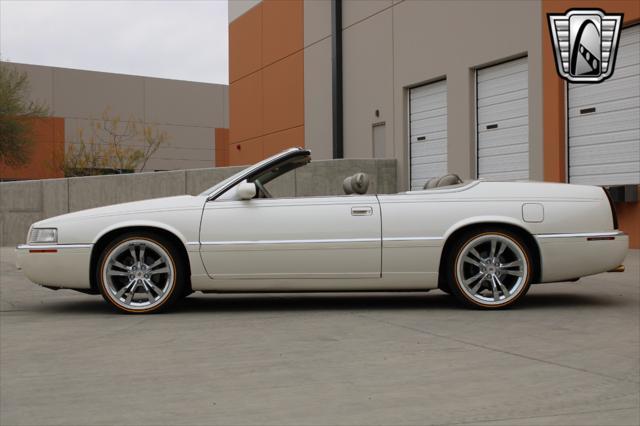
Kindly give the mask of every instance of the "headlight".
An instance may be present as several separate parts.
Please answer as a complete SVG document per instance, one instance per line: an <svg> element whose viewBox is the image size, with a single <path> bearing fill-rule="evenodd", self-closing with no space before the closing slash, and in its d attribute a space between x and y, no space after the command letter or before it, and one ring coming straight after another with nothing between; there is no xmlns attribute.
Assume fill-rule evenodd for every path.
<svg viewBox="0 0 640 426"><path fill-rule="evenodd" d="M33 228L30 234L29 241L31 243L57 243L57 228Z"/></svg>

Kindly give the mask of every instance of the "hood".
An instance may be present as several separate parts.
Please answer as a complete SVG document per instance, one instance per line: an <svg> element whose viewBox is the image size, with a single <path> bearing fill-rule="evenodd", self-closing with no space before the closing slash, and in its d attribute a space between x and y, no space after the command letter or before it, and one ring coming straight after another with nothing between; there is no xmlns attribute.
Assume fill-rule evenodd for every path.
<svg viewBox="0 0 640 426"><path fill-rule="evenodd" d="M186 195L158 198L139 201L116 204L95 208L83 210L57 216L40 221L34 224L34 226L49 226L57 223L89 219L108 216L144 214L146 212L172 211L201 209L206 201L206 197Z"/></svg>

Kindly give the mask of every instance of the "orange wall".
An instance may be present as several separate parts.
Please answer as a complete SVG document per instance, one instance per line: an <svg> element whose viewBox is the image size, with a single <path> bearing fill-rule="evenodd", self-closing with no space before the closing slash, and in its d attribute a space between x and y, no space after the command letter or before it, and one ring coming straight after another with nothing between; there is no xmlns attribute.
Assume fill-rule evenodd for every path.
<svg viewBox="0 0 640 426"><path fill-rule="evenodd" d="M31 151L31 156L28 163L21 167L10 167L0 162L0 178L5 179L39 179L63 177L62 171L56 170L54 166L57 156L64 155L65 131L64 118L54 117L30 119L33 121L34 141Z"/></svg>
<svg viewBox="0 0 640 426"><path fill-rule="evenodd" d="M581 1L573 0L543 0L542 4L543 24L542 39L543 69L543 97L544 177L545 181L564 182L566 174L565 129L566 102L564 81L558 76L555 65L554 55L547 23L547 13L563 13L572 8L600 8L609 13L624 13L624 27L640 21L640 1L636 0ZM620 228L630 235L630 244L632 248L640 248L640 205L636 203L619 203L617 206Z"/></svg>
<svg viewBox="0 0 640 426"><path fill-rule="evenodd" d="M617 203L616 208L618 215L620 229L624 230L630 236L630 248L640 248L640 203Z"/></svg>
<svg viewBox="0 0 640 426"><path fill-rule="evenodd" d="M230 82L229 93L230 122L228 154L228 165L240 165L253 163L281 150L293 146L304 146L304 107L303 0L264 0L232 22L229 27Z"/></svg>
<svg viewBox="0 0 640 426"><path fill-rule="evenodd" d="M228 155L228 151L229 129L223 128L215 128L215 167L224 167L229 165Z"/></svg>

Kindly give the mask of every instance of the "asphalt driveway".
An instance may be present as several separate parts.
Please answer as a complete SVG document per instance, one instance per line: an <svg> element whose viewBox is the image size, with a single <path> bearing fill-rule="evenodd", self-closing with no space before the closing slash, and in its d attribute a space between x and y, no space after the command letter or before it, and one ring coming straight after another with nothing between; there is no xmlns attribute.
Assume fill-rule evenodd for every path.
<svg viewBox="0 0 640 426"><path fill-rule="evenodd" d="M639 425L640 417L640 251L633 251L625 262L628 271L583 278L580 282L534 286L520 308L498 312L483 312L460 309L450 297L436 290L429 293L244 296L191 295L173 314L138 317L115 314L100 298L67 291L51 291L29 283L13 265L13 249L0 249L0 421L1 425L100 424L188 425L197 424L249 425L256 424L336 425L390 424L595 425Z"/></svg>

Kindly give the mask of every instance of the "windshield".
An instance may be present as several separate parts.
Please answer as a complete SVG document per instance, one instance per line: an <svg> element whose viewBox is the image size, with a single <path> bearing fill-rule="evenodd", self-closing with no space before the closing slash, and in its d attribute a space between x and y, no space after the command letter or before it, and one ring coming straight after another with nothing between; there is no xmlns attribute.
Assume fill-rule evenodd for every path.
<svg viewBox="0 0 640 426"><path fill-rule="evenodd" d="M249 174L254 170L258 170L280 158L284 158L293 153L300 152L301 154L308 153L308 151L304 151L298 148L291 148L270 157L244 169L225 179L201 193L200 196L208 196L232 182L239 179L241 176Z"/></svg>
<svg viewBox="0 0 640 426"><path fill-rule="evenodd" d="M237 179L238 178L247 171L248 168L246 168L241 170L233 175L221 181L215 185L209 188L203 192L198 195L202 196L208 196L217 190L223 187L226 183Z"/></svg>

